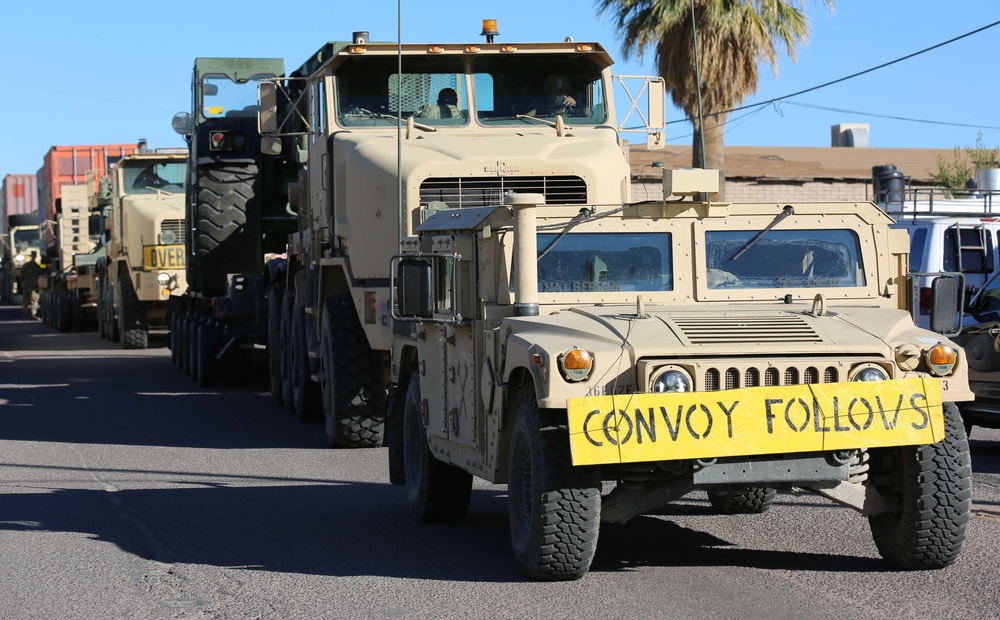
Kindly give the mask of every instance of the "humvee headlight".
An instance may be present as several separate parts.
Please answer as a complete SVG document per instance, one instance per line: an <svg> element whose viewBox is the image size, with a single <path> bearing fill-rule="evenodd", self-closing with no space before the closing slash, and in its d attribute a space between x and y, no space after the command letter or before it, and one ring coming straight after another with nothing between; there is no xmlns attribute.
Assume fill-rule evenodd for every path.
<svg viewBox="0 0 1000 620"><path fill-rule="evenodd" d="M883 369L876 366L869 366L862 369L854 375L852 381L883 381L889 378Z"/></svg>
<svg viewBox="0 0 1000 620"><path fill-rule="evenodd" d="M932 373L938 376L945 376L951 374L957 362L957 355L955 351L948 346L943 344L939 344L929 349L925 354L925 358Z"/></svg>
<svg viewBox="0 0 1000 620"><path fill-rule="evenodd" d="M651 384L651 391L654 393L660 393L691 392L691 382L688 376L682 371L678 369L668 369L656 375Z"/></svg>
<svg viewBox="0 0 1000 620"><path fill-rule="evenodd" d="M162 287L166 287L169 283L170 279L170 275L166 273L160 273L157 277L157 283Z"/></svg>
<svg viewBox="0 0 1000 620"><path fill-rule="evenodd" d="M593 356L588 352L578 348L574 348L562 354L558 359L558 365L563 375L567 380L576 382L584 380L588 378L593 367Z"/></svg>

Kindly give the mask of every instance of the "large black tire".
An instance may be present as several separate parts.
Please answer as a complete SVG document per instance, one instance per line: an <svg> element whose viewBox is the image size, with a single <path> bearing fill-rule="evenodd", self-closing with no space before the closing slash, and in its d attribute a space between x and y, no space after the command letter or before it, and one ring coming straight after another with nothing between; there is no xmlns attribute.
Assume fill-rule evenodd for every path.
<svg viewBox="0 0 1000 620"><path fill-rule="evenodd" d="M186 375L190 375L189 331L194 322L194 317L190 315L184 315L178 319L178 330L179 358L180 370Z"/></svg>
<svg viewBox="0 0 1000 620"><path fill-rule="evenodd" d="M769 487L745 487L738 489L716 490L708 490L708 497L713 508L721 514L731 515L740 514L761 514L767 511L773 503L777 495L777 490Z"/></svg>
<svg viewBox="0 0 1000 620"><path fill-rule="evenodd" d="M421 522L453 522L462 520L466 515L471 497L472 477L469 473L450 464L437 460L431 453L421 413L421 393L418 373L414 372L410 379L404 404L404 462L408 502L415 519Z"/></svg>
<svg viewBox="0 0 1000 620"><path fill-rule="evenodd" d="M1000 369L1000 353L994 350L995 337L983 332L971 336L964 345L969 367L973 370L980 372L992 372Z"/></svg>
<svg viewBox="0 0 1000 620"><path fill-rule="evenodd" d="M69 299L71 307L72 325L73 331L81 332L87 330L87 318L85 309L83 307L81 298L76 296L71 296Z"/></svg>
<svg viewBox="0 0 1000 620"><path fill-rule="evenodd" d="M196 379L199 386L206 388L214 387L218 384L221 368L219 361L215 357L218 347L219 328L210 320L204 320L197 323L196 344Z"/></svg>
<svg viewBox="0 0 1000 620"><path fill-rule="evenodd" d="M119 327L120 339L123 349L145 349L148 345L148 326L145 308L135 292L131 279L127 273L122 273L119 279L120 302L119 309Z"/></svg>
<svg viewBox="0 0 1000 620"><path fill-rule="evenodd" d="M324 303L321 321L321 399L328 443L335 448L354 448L377 447L381 445L384 428L385 408L385 392L379 355L370 348L350 295L339 295L330 298Z"/></svg>
<svg viewBox="0 0 1000 620"><path fill-rule="evenodd" d="M103 279L99 277L96 282L94 294L97 302L97 316L98 330L100 337L105 339L108 337L107 332L107 325L104 314L105 304L103 290Z"/></svg>
<svg viewBox="0 0 1000 620"><path fill-rule="evenodd" d="M293 395L292 372L291 360L294 355L294 345L292 337L292 314L294 310L294 298L286 295L282 300L281 312L281 321L279 338L280 342L279 349L280 362L281 366L282 400L288 410L293 411L294 406Z"/></svg>
<svg viewBox="0 0 1000 620"><path fill-rule="evenodd" d="M178 324L181 314L176 312L171 315L169 321L169 346L171 353L171 360L174 367L180 369L179 343L178 340Z"/></svg>
<svg viewBox="0 0 1000 620"><path fill-rule="evenodd" d="M316 421L321 419L323 415L320 387L311 377L312 373L309 356L309 346L306 325L307 318L303 307L297 307L293 310L292 331L294 357L291 357L293 413L303 421Z"/></svg>
<svg viewBox="0 0 1000 620"><path fill-rule="evenodd" d="M892 512L869 516L869 523L878 552L893 567L901 569L938 569L952 564L957 558L965 540L971 501L971 461L965 429L957 406L952 403L944 403L945 438L937 444L876 449L869 450L871 468L869 480L882 494L898 502L897 509Z"/></svg>
<svg viewBox="0 0 1000 620"><path fill-rule="evenodd" d="M524 573L531 579L552 581L578 579L588 572L596 551L600 523L601 485L599 470L592 467L574 467L571 460L568 427L565 411L539 409L534 393L529 394L522 402L512 429L508 461L508 505L510 532L515 559Z"/></svg>
<svg viewBox="0 0 1000 620"><path fill-rule="evenodd" d="M279 406L284 405L281 375L280 337L281 323L281 310L284 293L284 287L277 283L273 283L268 293L268 340L267 344L268 356L268 366L270 382L270 389L272 397Z"/></svg>
<svg viewBox="0 0 1000 620"><path fill-rule="evenodd" d="M107 307L108 333L108 339L115 343L120 342L121 338L120 324L115 312L114 300L116 296L115 290L109 287L107 295L108 299ZM122 308L119 302L119 308Z"/></svg>
<svg viewBox="0 0 1000 620"><path fill-rule="evenodd" d="M200 167L195 200L192 245L194 256L189 257L188 277L201 293L208 296L221 296L227 292L227 274L252 270L255 262L260 260L259 241L253 231L248 230L248 208L255 217L257 208L254 182L257 174L257 165L233 165L214 168Z"/></svg>

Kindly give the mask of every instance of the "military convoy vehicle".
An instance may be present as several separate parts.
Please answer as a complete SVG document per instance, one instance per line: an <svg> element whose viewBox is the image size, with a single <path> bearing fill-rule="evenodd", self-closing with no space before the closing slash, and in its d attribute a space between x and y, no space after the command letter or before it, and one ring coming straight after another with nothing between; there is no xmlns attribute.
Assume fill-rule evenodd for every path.
<svg viewBox="0 0 1000 620"><path fill-rule="evenodd" d="M39 264L43 265L43 258L40 249L40 231L37 214L10 214L8 218L5 241L2 245L3 254L0 260L0 301L7 303L20 303L20 268L29 258L31 251L35 251Z"/></svg>
<svg viewBox="0 0 1000 620"><path fill-rule="evenodd" d="M473 476L508 486L511 538L515 558L528 577L551 580L580 578L590 568L601 522L622 522L700 489L721 513L755 513L769 509L778 490L807 489L867 515L878 550L893 567L938 568L954 562L962 546L970 508L968 444L955 403L971 399L965 361L950 340L915 326L908 311L907 239L874 204L722 204L709 201L718 188L717 171L665 171L663 200L634 203L612 93L611 56L596 42L494 43L495 25L484 23L485 44L381 44L359 31L350 42L328 43L290 75L259 79L259 154L224 176L259 203L227 192L238 218L265 220L264 213L294 213L298 228L287 238L286 253L246 276L229 273L229 294L242 289L253 328L242 341L221 310L206 314L189 294L172 319L180 366L223 360L234 349L267 350L273 396L303 418L323 417L329 442L341 448L387 444L391 482L405 485L413 516L422 521L459 521L468 510ZM651 147L662 145L663 84L656 78L641 81L648 105L643 123ZM932 307L952 310L958 293L953 280L936 282ZM212 166L211 158L192 157L192 180ZM208 142L237 149L236 136L221 131ZM207 95L196 62L195 111ZM174 122L200 145L191 123L179 115ZM223 338L191 340L206 327ZM568 91L550 106L554 83ZM259 61L229 59L235 68ZM263 74L260 63L242 81ZM189 241L188 260L199 254Z"/></svg>
<svg viewBox="0 0 1000 620"><path fill-rule="evenodd" d="M186 153L157 151L126 154L110 171L110 204L105 210L104 219L107 236L105 255L96 261L96 292L98 328L102 336L122 345L126 349L147 348L149 329L166 329L166 302L171 294L182 293L186 287L184 262Z"/></svg>

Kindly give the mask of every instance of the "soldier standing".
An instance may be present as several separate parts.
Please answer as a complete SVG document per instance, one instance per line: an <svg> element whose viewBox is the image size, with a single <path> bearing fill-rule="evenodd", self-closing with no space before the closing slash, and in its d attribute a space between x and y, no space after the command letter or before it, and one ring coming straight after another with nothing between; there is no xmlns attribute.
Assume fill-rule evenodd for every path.
<svg viewBox="0 0 1000 620"><path fill-rule="evenodd" d="M32 250L29 259L21 268L20 278L21 282L22 308L22 319L29 320L38 320L37 313L39 302L39 289L38 280L42 271L36 260L37 255L36 251Z"/></svg>

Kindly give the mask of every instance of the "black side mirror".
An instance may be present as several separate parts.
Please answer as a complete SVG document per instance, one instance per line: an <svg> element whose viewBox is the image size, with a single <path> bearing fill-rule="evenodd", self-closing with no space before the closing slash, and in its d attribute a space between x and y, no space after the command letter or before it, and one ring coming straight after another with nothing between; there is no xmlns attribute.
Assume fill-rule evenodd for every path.
<svg viewBox="0 0 1000 620"><path fill-rule="evenodd" d="M960 278L948 275L936 277L933 281L931 287L930 327L934 331L946 335L954 335L960 332L961 328L963 313L964 290Z"/></svg>
<svg viewBox="0 0 1000 620"><path fill-rule="evenodd" d="M403 258L398 263L396 283L396 296L399 314L403 317L409 317L430 318L434 312L433 303L434 295L431 262L425 259L413 258Z"/></svg>

